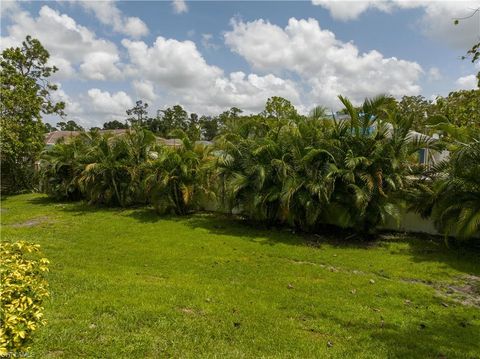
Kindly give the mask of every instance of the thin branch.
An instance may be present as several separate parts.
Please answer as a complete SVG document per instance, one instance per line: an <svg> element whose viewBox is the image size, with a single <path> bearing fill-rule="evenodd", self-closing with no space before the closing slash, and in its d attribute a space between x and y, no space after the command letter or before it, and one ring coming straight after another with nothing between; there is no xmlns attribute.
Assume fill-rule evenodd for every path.
<svg viewBox="0 0 480 359"><path fill-rule="evenodd" d="M457 22L461 20L465 20L471 18L476 14L480 12L480 7L476 9L472 9L473 13L472 13L468 16L465 17L453 18L454 21Z"/></svg>

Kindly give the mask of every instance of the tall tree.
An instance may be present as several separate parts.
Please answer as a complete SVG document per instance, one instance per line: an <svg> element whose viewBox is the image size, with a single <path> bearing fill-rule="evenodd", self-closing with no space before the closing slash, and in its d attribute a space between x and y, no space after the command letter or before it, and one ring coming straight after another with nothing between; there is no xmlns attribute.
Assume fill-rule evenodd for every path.
<svg viewBox="0 0 480 359"><path fill-rule="evenodd" d="M236 107L233 107L228 110L223 112L218 116L216 120L217 124L217 133L215 134L219 134L226 129L227 126L236 122L243 116L240 115L244 112L242 110Z"/></svg>
<svg viewBox="0 0 480 359"><path fill-rule="evenodd" d="M45 125L45 131L46 133L58 131L58 129L50 124L48 123L43 124Z"/></svg>
<svg viewBox="0 0 480 359"><path fill-rule="evenodd" d="M84 131L84 128L80 125L79 125L75 122L76 121L71 120L64 122L65 121L59 122L57 124L61 131Z"/></svg>
<svg viewBox="0 0 480 359"><path fill-rule="evenodd" d="M138 100L133 108L126 110L127 115L131 117L126 120L130 122L132 126L136 124L142 126L144 123L148 118L148 103L144 103L142 100Z"/></svg>
<svg viewBox="0 0 480 359"><path fill-rule="evenodd" d="M106 122L103 124L103 128L104 130L123 129L128 129L129 127L127 123L123 123L117 120L113 120L113 121Z"/></svg>
<svg viewBox="0 0 480 359"><path fill-rule="evenodd" d="M409 118L409 117L413 117L413 123L414 129L423 133L427 132L427 124L429 116L433 114L434 110L434 106L431 101L420 95L415 96L403 96L401 100L398 103L398 107L397 109L401 116Z"/></svg>
<svg viewBox="0 0 480 359"><path fill-rule="evenodd" d="M167 137L172 131L177 130L181 130L185 132L188 130L189 122L188 113L179 104L164 110L159 110L157 116L157 120L156 122L158 131L157 132L160 136Z"/></svg>
<svg viewBox="0 0 480 359"><path fill-rule="evenodd" d="M443 116L450 124L459 127L473 127L480 128L480 89L474 90L463 90L452 92L446 97L437 97L434 107L435 114Z"/></svg>
<svg viewBox="0 0 480 359"><path fill-rule="evenodd" d="M27 36L21 47L13 47L5 49L1 54L0 71L0 95L1 99L0 112L1 143L0 148L2 192L15 192L32 187L34 164L44 145L43 135L45 128L41 120L42 114L55 114L64 115L65 104L61 102L54 103L49 94L58 89L56 85L48 81L49 77L58 70L55 66L48 66L49 53L37 39Z"/></svg>
<svg viewBox="0 0 480 359"><path fill-rule="evenodd" d="M267 117L279 118L283 119L284 118L288 118L292 119L298 117L298 114L295 108L291 103L291 102L284 98L275 96L268 99L265 107L264 114Z"/></svg>
<svg viewBox="0 0 480 359"><path fill-rule="evenodd" d="M202 116L199 121L200 125L201 133L201 138L208 141L214 140L212 139L217 136L219 129L219 122L217 117L206 116Z"/></svg>
<svg viewBox="0 0 480 359"><path fill-rule="evenodd" d="M189 138L190 139L195 141L196 140L200 140L201 129L198 115L195 113L191 113L189 117L187 130L186 133Z"/></svg>

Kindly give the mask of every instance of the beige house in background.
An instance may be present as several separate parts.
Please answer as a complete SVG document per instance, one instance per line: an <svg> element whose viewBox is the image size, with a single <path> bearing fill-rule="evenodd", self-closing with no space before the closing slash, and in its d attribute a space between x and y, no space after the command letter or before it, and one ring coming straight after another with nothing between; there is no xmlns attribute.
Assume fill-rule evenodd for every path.
<svg viewBox="0 0 480 359"><path fill-rule="evenodd" d="M83 132L81 131L56 131L45 134L45 145L46 149L50 148L62 140L64 141L77 136ZM166 146L176 148L182 146L183 144L182 140L177 138L169 139L157 137L157 142ZM108 133L115 135L120 135L125 133L129 130L125 129L116 129L112 130L99 130L99 133L104 134ZM196 141L196 144L208 145L213 143L208 141Z"/></svg>
<svg viewBox="0 0 480 359"><path fill-rule="evenodd" d="M58 143L61 140L66 140L73 137L80 135L83 131L56 131L45 134L45 145L47 149ZM113 130L99 130L100 133L111 133L115 135L126 133L128 131L125 129L117 129Z"/></svg>

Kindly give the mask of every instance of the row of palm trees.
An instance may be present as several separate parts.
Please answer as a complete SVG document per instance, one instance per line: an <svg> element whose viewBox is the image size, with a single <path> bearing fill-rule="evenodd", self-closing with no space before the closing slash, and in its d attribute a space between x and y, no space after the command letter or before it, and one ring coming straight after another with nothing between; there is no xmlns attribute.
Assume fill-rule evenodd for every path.
<svg viewBox="0 0 480 359"><path fill-rule="evenodd" d="M389 97L380 97L365 101L361 109L356 109L348 99L341 97L350 119L342 121L320 120L318 108L310 118L287 119L250 117L232 124L217 140L216 145L221 151L215 167L229 207L241 208L242 213L251 219L288 224L306 230L313 230L320 225L331 224L343 227L353 227L360 233L370 233L390 217L398 219L402 207L406 206L402 193L409 185L409 175L413 173L415 165L415 157L419 149L433 146L429 137L415 140L409 139L412 123L385 110L383 105L388 103Z"/></svg>
<svg viewBox="0 0 480 359"><path fill-rule="evenodd" d="M199 197L194 193L202 187L196 185L201 162L206 152L202 146L196 146L182 133L176 133L183 136L183 146L177 149L167 147L157 142L157 138L149 130L138 128L118 136L111 134L101 134L97 131L86 132L65 142L56 144L53 148L45 151L40 162L41 189L58 200L72 200L85 199L91 204L123 207L141 204L151 204L161 213L172 212L183 215L193 208L194 201Z"/></svg>
<svg viewBox="0 0 480 359"><path fill-rule="evenodd" d="M427 136L412 136L412 118L402 117L389 106L391 98L381 96L366 100L361 108L355 108L348 99L340 97L349 118L344 120L327 119L322 108L315 109L310 116L301 116L291 111L286 116L265 114L237 117L229 120L211 147L194 143L180 130L170 135L182 139L183 145L178 148L170 148L159 143L150 131L138 128L120 136L102 135L96 132L85 133L44 153L41 168L43 190L52 196L63 199L85 199L92 203L125 206L136 204L150 204L160 213L187 214L208 202L229 211L235 211L252 220L272 224L288 225L310 232L326 225L354 228L358 234L370 234L390 218L398 219L404 209L409 208L433 217L442 232L464 238L478 234L480 227L480 142L471 142L467 145L458 144L450 160L439 164L428 171L417 162L418 150L427 148L433 150L442 148L442 143Z"/></svg>

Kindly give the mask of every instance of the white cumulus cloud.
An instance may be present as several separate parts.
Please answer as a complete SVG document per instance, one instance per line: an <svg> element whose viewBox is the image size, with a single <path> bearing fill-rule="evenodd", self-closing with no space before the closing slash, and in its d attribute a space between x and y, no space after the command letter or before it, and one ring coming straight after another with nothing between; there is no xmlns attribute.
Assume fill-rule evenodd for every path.
<svg viewBox="0 0 480 359"><path fill-rule="evenodd" d="M98 20L103 24L111 26L115 32L121 33L136 38L147 35L149 31L147 25L142 20L137 17L129 17L124 15L118 8L113 0L104 0L100 1L79 1L78 3L85 9L94 13Z"/></svg>
<svg viewBox="0 0 480 359"><path fill-rule="evenodd" d="M212 40L214 38L212 34L208 33L205 33L201 34L201 42L202 46L206 49L215 49L213 50L219 49L219 45L214 43Z"/></svg>
<svg viewBox="0 0 480 359"><path fill-rule="evenodd" d="M76 67L80 68L82 73L88 78L95 79L105 79L111 75L115 78L119 77L119 58L116 45L110 41L98 38L95 33L80 25L72 18L65 14L62 14L45 5L40 8L38 17L34 18L27 11L19 11L12 19L12 24L7 27L7 36L1 38L2 48L20 45L27 35L31 35L40 40L42 44L49 52L51 56L51 63L57 66L60 70L57 78L73 76L76 72Z"/></svg>
<svg viewBox="0 0 480 359"><path fill-rule="evenodd" d="M337 39L331 31L321 29L316 19L307 20L291 18L284 29L267 21L261 19L250 22L232 21L233 29L225 34L225 42L232 50L246 59L255 69L278 74L296 74L310 90L306 101L334 107L338 106L337 94L346 95L356 102L360 102L366 97L374 96L380 93L388 93L395 96L419 94L420 90L418 83L422 70L418 63L394 58L385 58L380 52L373 50L362 54L352 42L345 43Z"/></svg>
<svg viewBox="0 0 480 359"><path fill-rule="evenodd" d="M53 102L64 102L65 104L65 111L69 118L71 115L75 116L81 113L82 111L81 106L78 102L74 100L65 92L60 83L56 83L57 87L57 90L51 93L51 98Z"/></svg>
<svg viewBox="0 0 480 359"><path fill-rule="evenodd" d="M100 52L94 52L87 54L84 58L84 63L80 67L82 72L86 78L94 80L116 80L122 78L122 73L117 67L111 65L119 62L119 57L117 54L113 54L99 51Z"/></svg>
<svg viewBox="0 0 480 359"><path fill-rule="evenodd" d="M172 5L174 13L179 14L183 13L188 12L188 7L185 1L186 0L173 0L172 3Z"/></svg>
<svg viewBox="0 0 480 359"><path fill-rule="evenodd" d="M127 70L131 75L141 76L172 88L176 88L195 87L198 91L207 86L211 79L221 75L223 71L219 68L207 64L205 60L197 49L195 43L191 41L180 41L173 39L166 39L159 36L151 47L142 41L123 40L122 43L127 50L129 55L131 64Z"/></svg>
<svg viewBox="0 0 480 359"><path fill-rule="evenodd" d="M135 79L132 83L134 89L136 93L138 99L153 101L155 100L157 96L155 93L154 86L152 82L147 80L142 81L136 80Z"/></svg>
<svg viewBox="0 0 480 359"><path fill-rule="evenodd" d="M1 18L13 15L19 11L20 11L20 7L19 6L18 1L14 0L13 1L7 0L6 1L2 1L0 11Z"/></svg>
<svg viewBox="0 0 480 359"><path fill-rule="evenodd" d="M439 68L437 67L431 67L428 72L428 77L430 81L436 81L441 79L442 77L442 75Z"/></svg>
<svg viewBox="0 0 480 359"><path fill-rule="evenodd" d="M65 121L72 120L84 127L87 128L91 126L91 118L84 116L84 107L81 103L74 99L66 93L60 83L56 83L58 89L51 93L51 98L53 102L65 102L65 112L67 116L63 118L63 119L55 115L48 115L44 116L42 120L49 123L54 126L59 122L65 120Z"/></svg>
<svg viewBox="0 0 480 359"><path fill-rule="evenodd" d="M319 5L329 10L332 17L339 20L345 21L354 19L358 18L361 14L369 9L379 9L385 11L389 11L392 9L392 5L390 1L356 0L351 0L347 1L343 0L312 0L313 5Z"/></svg>
<svg viewBox="0 0 480 359"><path fill-rule="evenodd" d="M304 106L302 105L300 92L296 84L292 81L280 78L271 74L263 76L255 74L246 74L242 72L232 72L227 77L222 76L215 79L213 85L209 87L207 91L200 92L188 91L183 92L182 97L186 104L200 112L206 110L207 113L218 113L232 107L238 107L248 112L258 112L262 110L268 97L279 96L289 99L294 104L303 110Z"/></svg>
<svg viewBox="0 0 480 359"><path fill-rule="evenodd" d="M165 94L163 100L170 104L180 103L193 111L197 111L201 113L217 113L233 106L238 106L248 111L260 111L268 97L275 96L284 96L298 104L300 103L300 95L295 83L270 74L262 76L240 72L234 72L226 76L223 70L207 63L194 42L190 41L181 41L159 37L150 47L143 41L122 40L122 43L127 50L129 56L130 64L126 69L127 74L139 79L132 84L137 92L147 94L151 89L148 84L152 81Z"/></svg>
<svg viewBox="0 0 480 359"><path fill-rule="evenodd" d="M458 18L465 18L474 13L475 9L480 8L480 2L477 0L445 0L441 1L425 0L325 0L312 0L312 4L321 6L327 9L333 18L344 21L356 19L367 10L374 9L385 12L392 12L397 10L417 8L423 10L423 14L418 22L419 27L423 33L441 42L446 43L456 48L468 48L479 38L480 34L479 20L478 15L462 21L455 27L453 19Z"/></svg>
<svg viewBox="0 0 480 359"><path fill-rule="evenodd" d="M96 88L91 88L87 93L89 98L91 102L92 107L98 112L106 115L116 119L119 117L124 118L125 116L125 111L133 106L133 102L129 95L122 91L110 94L110 91L102 91Z"/></svg>
<svg viewBox="0 0 480 359"><path fill-rule="evenodd" d="M52 100L65 102L66 106L65 111L67 115L64 120L73 120L85 128L89 128L95 126L102 127L103 123L114 120L123 121L127 118L126 110L133 107L134 103L130 96L126 93L122 91L111 93L108 91L103 91L97 88L92 88L85 93L77 94L73 98L67 94L59 83L59 89L52 94ZM54 125L62 119L58 117L47 115L44 120Z"/></svg>
<svg viewBox="0 0 480 359"><path fill-rule="evenodd" d="M477 88L478 80L476 76L472 74L467 76L461 77L456 80L456 84L459 89L469 90L471 89L475 89Z"/></svg>

